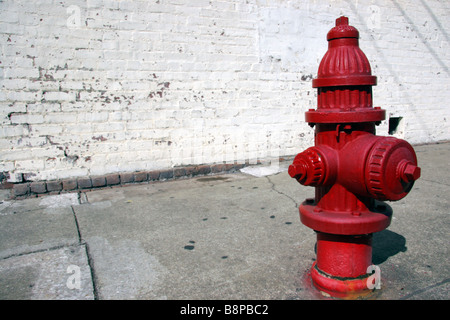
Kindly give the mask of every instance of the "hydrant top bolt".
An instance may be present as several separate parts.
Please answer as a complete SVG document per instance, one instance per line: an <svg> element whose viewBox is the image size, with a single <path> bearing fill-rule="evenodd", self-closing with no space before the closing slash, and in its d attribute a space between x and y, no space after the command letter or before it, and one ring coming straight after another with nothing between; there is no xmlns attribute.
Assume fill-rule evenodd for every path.
<svg viewBox="0 0 450 320"><path fill-rule="evenodd" d="M337 17L335 27L331 29L327 35L327 40L337 39L338 38L359 38L359 31L355 28L354 27L349 25L349 21L348 17L342 16L338 18Z"/></svg>
<svg viewBox="0 0 450 320"><path fill-rule="evenodd" d="M343 25L348 25L348 17L342 16L336 19L336 26Z"/></svg>

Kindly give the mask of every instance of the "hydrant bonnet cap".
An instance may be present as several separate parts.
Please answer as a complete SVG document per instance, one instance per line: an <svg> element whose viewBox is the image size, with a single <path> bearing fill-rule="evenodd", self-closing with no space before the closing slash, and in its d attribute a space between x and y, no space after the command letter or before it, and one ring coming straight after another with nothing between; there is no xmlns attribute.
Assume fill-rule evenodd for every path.
<svg viewBox="0 0 450 320"><path fill-rule="evenodd" d="M348 18L344 16L342 16L337 19L336 20L336 26L329 31L327 35L327 39L328 41L333 39L344 38L359 38L359 33L357 29L352 26L349 25Z"/></svg>
<svg viewBox="0 0 450 320"><path fill-rule="evenodd" d="M376 76L372 76L370 64L366 56L360 48L358 43L359 33L355 27L349 26L347 17L341 17L336 20L336 26L329 31L327 38L329 43L328 50L325 54L319 66L317 78L313 79L312 84L313 88L344 86L374 86L377 82Z"/></svg>

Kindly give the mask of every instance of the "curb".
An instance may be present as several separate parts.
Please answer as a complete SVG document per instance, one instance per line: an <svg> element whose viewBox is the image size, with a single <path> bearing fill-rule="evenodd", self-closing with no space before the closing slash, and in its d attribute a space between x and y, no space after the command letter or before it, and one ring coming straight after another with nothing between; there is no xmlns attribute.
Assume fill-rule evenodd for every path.
<svg viewBox="0 0 450 320"><path fill-rule="evenodd" d="M116 173L103 175L44 181L40 181L17 183L11 185L11 199L20 199L30 197L37 197L43 195L51 195L82 190L87 191L91 189L110 187L124 185L181 179L207 175L219 174L234 173L247 166L254 165L246 163L240 164L225 164L197 165L150 171L143 171ZM286 157L278 159L280 162L288 160ZM258 161L258 165L262 163Z"/></svg>

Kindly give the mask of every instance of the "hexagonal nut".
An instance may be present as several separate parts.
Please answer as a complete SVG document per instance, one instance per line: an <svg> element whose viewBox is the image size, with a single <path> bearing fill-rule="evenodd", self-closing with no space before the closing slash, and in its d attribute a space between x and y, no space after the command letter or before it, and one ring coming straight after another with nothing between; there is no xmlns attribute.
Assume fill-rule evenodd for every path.
<svg viewBox="0 0 450 320"><path fill-rule="evenodd" d="M410 182L417 180L420 177L421 173L421 169L415 165L411 163L408 163L405 167L403 173L404 177Z"/></svg>

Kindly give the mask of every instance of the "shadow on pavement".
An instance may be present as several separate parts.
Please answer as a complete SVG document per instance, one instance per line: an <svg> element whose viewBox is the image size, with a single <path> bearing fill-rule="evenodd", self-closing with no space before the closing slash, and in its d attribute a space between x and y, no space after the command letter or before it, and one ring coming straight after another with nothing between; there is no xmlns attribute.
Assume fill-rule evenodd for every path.
<svg viewBox="0 0 450 320"><path fill-rule="evenodd" d="M373 245L372 259L372 263L376 265L380 264L386 261L390 257L395 255L400 252L407 252L406 240L403 236L399 234L386 229L373 235L372 245Z"/></svg>

